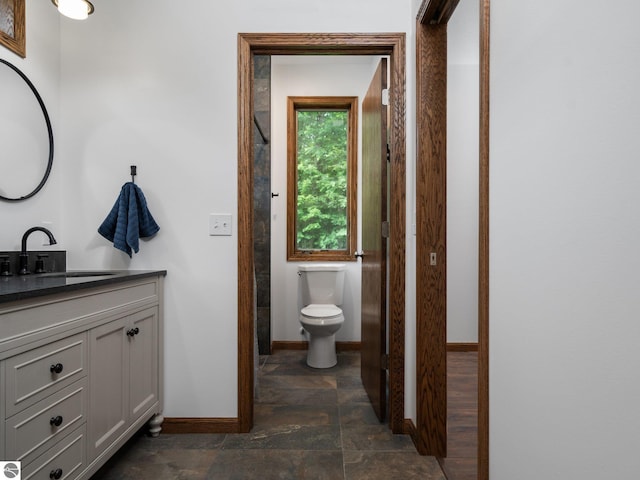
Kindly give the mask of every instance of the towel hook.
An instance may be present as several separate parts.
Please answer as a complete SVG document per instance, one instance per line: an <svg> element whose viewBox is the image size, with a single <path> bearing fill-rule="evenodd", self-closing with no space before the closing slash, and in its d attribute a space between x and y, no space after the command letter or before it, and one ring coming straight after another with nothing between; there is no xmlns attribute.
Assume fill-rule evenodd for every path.
<svg viewBox="0 0 640 480"><path fill-rule="evenodd" d="M132 183L135 183L135 178L134 178L137 174L137 166L135 165L131 165L130 168L130 172L132 180Z"/></svg>

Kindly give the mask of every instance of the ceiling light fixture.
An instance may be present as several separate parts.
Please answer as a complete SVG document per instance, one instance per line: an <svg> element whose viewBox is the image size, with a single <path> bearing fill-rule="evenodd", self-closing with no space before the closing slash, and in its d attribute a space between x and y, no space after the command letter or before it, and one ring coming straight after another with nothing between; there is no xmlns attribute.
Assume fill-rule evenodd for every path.
<svg viewBox="0 0 640 480"><path fill-rule="evenodd" d="M84 20L91 14L94 12L94 7L91 2L84 0L51 0L61 14L73 19L80 20Z"/></svg>

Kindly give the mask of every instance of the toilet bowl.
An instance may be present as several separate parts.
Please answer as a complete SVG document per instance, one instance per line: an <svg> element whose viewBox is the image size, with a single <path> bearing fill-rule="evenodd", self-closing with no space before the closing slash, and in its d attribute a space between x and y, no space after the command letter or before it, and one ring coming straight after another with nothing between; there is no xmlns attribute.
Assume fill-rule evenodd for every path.
<svg viewBox="0 0 640 480"><path fill-rule="evenodd" d="M312 264L310 265L299 265L298 272L300 279L299 285L303 307L300 311L299 318L300 323L309 336L309 342L307 358L307 364L314 368L329 368L337 364L335 341L335 334L341 327L345 320L343 312L339 306L343 300L345 269L345 264Z"/></svg>
<svg viewBox="0 0 640 480"><path fill-rule="evenodd" d="M320 304L311 304L301 309L299 319L302 326L309 334L309 343L307 357L307 364L314 368L330 368L337 364L337 358L335 344L335 333L340 329L344 322L344 316L342 310L338 307L334 305Z"/></svg>

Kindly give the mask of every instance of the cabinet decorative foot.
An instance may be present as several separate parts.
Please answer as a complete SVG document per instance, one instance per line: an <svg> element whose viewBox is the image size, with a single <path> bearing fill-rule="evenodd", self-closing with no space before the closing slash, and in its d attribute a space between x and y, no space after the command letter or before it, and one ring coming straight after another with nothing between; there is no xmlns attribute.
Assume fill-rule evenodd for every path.
<svg viewBox="0 0 640 480"><path fill-rule="evenodd" d="M164 420L164 416L161 414L157 414L148 422L149 428L149 433L151 437L158 437L162 428L161 425Z"/></svg>

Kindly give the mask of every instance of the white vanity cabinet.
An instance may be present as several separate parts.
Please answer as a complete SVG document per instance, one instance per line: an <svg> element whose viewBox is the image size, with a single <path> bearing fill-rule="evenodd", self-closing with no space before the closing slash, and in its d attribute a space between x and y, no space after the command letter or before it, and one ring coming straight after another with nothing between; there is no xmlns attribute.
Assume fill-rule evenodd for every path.
<svg viewBox="0 0 640 480"><path fill-rule="evenodd" d="M22 479L50 479L87 480L137 431L148 422L157 436L162 420L162 341L162 292L164 272L145 272L144 276L129 275L119 281L101 282L60 292L0 303L0 461L22 461Z"/></svg>

